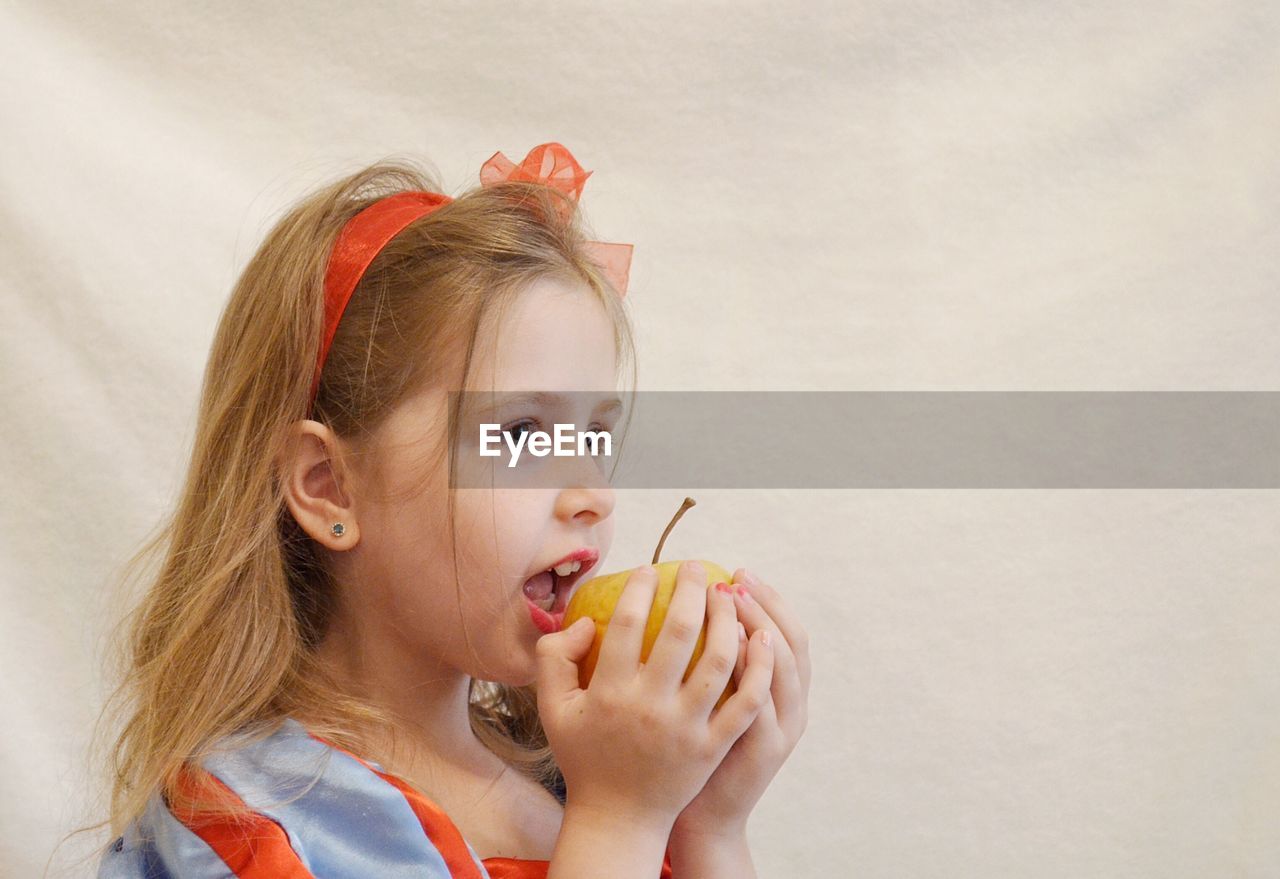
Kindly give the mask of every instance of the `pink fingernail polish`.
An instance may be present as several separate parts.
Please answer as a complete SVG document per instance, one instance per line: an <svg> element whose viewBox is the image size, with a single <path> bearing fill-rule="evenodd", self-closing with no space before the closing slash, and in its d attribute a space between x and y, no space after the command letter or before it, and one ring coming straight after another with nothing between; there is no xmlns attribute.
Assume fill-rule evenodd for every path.
<svg viewBox="0 0 1280 879"><path fill-rule="evenodd" d="M714 588L718 591L728 594L732 592L731 588L726 582L721 581L714 584Z"/></svg>
<svg viewBox="0 0 1280 879"><path fill-rule="evenodd" d="M742 584L736 584L733 588L734 593L742 599L744 603L751 603L753 599L748 591L746 586Z"/></svg>

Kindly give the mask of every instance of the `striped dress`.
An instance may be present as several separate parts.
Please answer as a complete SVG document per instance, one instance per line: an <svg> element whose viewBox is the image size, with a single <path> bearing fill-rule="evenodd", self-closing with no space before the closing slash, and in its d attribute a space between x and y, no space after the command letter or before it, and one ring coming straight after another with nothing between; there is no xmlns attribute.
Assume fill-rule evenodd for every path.
<svg viewBox="0 0 1280 879"><path fill-rule="evenodd" d="M98 879L352 879L410 877L417 879L545 879L548 861L506 858L480 859L445 813L433 802L403 780L311 734L298 722L289 718L269 737L219 752L187 770L180 783L189 791L220 802L246 804L253 818L238 824L172 811L157 793L146 809L107 850L99 866ZM660 869L663 879L671 878L669 855Z"/></svg>

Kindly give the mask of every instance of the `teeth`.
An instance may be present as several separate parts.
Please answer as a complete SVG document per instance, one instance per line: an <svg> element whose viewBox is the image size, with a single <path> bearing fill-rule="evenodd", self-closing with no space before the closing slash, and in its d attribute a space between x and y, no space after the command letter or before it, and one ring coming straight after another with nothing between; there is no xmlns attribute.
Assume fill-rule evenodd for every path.
<svg viewBox="0 0 1280 879"><path fill-rule="evenodd" d="M577 561L572 561L554 567L553 569L556 574L561 577L569 576L581 569L581 563Z"/></svg>

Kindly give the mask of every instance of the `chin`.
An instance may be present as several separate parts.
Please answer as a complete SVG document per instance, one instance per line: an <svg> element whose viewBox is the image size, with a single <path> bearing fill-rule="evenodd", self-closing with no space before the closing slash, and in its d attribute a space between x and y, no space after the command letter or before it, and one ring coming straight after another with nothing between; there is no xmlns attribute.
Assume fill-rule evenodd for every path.
<svg viewBox="0 0 1280 879"><path fill-rule="evenodd" d="M537 679L536 657L531 650L527 660L527 664L524 664L526 657L518 657L519 664L509 670L508 674L504 677L504 682L517 687L525 687L535 684Z"/></svg>
<svg viewBox="0 0 1280 879"><path fill-rule="evenodd" d="M508 656L504 662L488 669L488 673L480 673L472 675L478 678L513 687L528 687L537 681L536 658L532 653L528 656Z"/></svg>

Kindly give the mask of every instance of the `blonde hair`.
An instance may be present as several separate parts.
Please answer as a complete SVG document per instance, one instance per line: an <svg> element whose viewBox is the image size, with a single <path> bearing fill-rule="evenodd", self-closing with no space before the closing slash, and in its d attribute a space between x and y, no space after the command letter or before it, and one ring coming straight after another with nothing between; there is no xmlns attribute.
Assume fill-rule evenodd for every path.
<svg viewBox="0 0 1280 879"><path fill-rule="evenodd" d="M358 449L405 396L457 366L468 376L481 319L494 305L509 300L538 279L551 277L586 283L612 318L620 364L635 361L632 330L620 297L581 248L589 235L571 197L539 184L513 182L474 188L407 227L373 261L350 299L326 361L313 411L308 394L323 326L323 278L330 249L344 223L374 200L404 190L442 191L428 174L406 160L387 159L307 195L276 223L239 277L217 328L203 382L191 461L175 508L154 537L129 561L129 570L151 557L162 560L127 623L121 682L107 705L114 713L109 821L113 838L144 811L151 796L161 793L173 809L219 809L186 798L178 781L185 763L202 758L224 736L267 735L290 715L305 714L309 730L359 755L374 730L394 729L393 719L358 695L340 691L323 673L313 652L328 624L335 587L323 554L289 514L275 461L289 453L290 424L311 416ZM470 703L471 728L488 749L550 789L559 775L539 720L533 688L473 680Z"/></svg>

